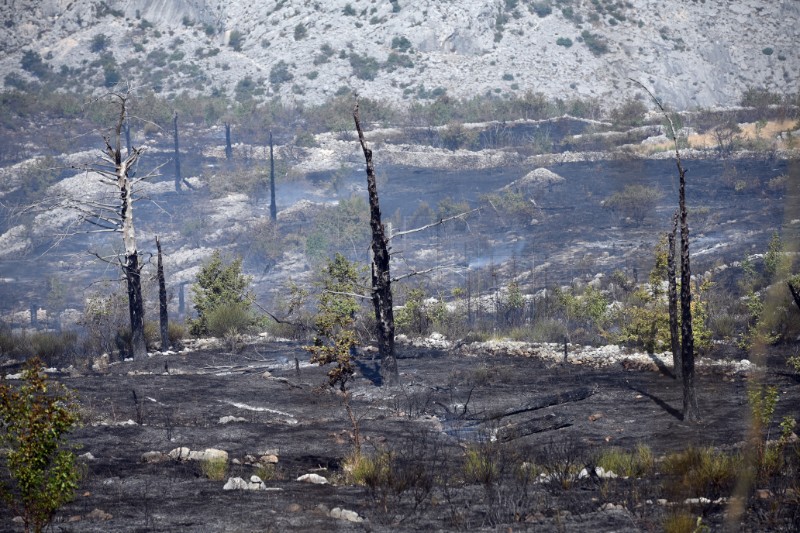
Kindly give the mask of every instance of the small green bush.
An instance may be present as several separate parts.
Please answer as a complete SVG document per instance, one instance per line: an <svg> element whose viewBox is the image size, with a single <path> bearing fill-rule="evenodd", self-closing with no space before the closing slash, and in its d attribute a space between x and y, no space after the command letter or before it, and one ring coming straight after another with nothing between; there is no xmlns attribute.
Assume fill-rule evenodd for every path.
<svg viewBox="0 0 800 533"><path fill-rule="evenodd" d="M669 513L663 520L662 525L664 533L701 533L704 531L700 525L702 521L701 517L697 517L687 512L678 510Z"/></svg>
<svg viewBox="0 0 800 533"><path fill-rule="evenodd" d="M556 44L559 46L564 46L562 47L568 48L572 46L574 42L569 38L565 38L561 37L556 40Z"/></svg>
<svg viewBox="0 0 800 533"><path fill-rule="evenodd" d="M241 51L244 41L244 37L242 33L238 30L234 30L230 32L229 41L229 46L235 51Z"/></svg>
<svg viewBox="0 0 800 533"><path fill-rule="evenodd" d="M406 37L402 36L397 36L392 39L391 48L397 50L402 53L408 52L411 48L412 44Z"/></svg>
<svg viewBox="0 0 800 533"><path fill-rule="evenodd" d="M281 60L271 68L269 77L270 83L276 86L280 86L281 84L292 80L294 77L289 70L289 65L285 61Z"/></svg>
<svg viewBox="0 0 800 533"><path fill-rule="evenodd" d="M626 185L623 190L615 193L604 200L602 204L605 208L612 210L624 219L630 218L634 222L638 224L642 222L649 214L654 213L656 206L664 194L659 188L638 185Z"/></svg>
<svg viewBox="0 0 800 533"><path fill-rule="evenodd" d="M348 57L354 75L358 78L364 80L374 80L380 68L378 61L374 58L366 55L361 55L352 51Z"/></svg>
<svg viewBox="0 0 800 533"><path fill-rule="evenodd" d="M772 55L774 51L773 48L769 47L766 47L762 49L762 53L767 56L771 56Z"/></svg>
<svg viewBox="0 0 800 533"><path fill-rule="evenodd" d="M227 335L242 333L246 331L253 323L253 317L247 302L231 302L220 305L206 314L209 334L216 337L223 337Z"/></svg>
<svg viewBox="0 0 800 533"><path fill-rule="evenodd" d="M171 347L178 347L182 345L182 341L188 333L187 329L185 325L181 323L173 321L169 321L168 324L168 339Z"/></svg>
<svg viewBox="0 0 800 533"><path fill-rule="evenodd" d="M592 33L587 30L583 30L581 34L584 43L595 56L601 56L609 51L607 43L601 36Z"/></svg>
<svg viewBox="0 0 800 533"><path fill-rule="evenodd" d="M529 8L531 12L536 14L538 17L543 18L551 14L552 12L552 8L549 2L545 1L540 2L534 2L530 4Z"/></svg>
<svg viewBox="0 0 800 533"><path fill-rule="evenodd" d="M742 457L737 454L729 454L716 450L712 447L700 448L690 447L686 450L668 455L664 460L661 466L661 472L668 477L665 487L668 493L674 498L703 497L714 499L729 495L732 491L743 465Z"/></svg>
<svg viewBox="0 0 800 533"><path fill-rule="evenodd" d="M3 430L0 434L0 446L6 449L0 456L0 462L8 475L0 486L0 500L4 501L13 513L22 516L25 530L40 532L50 523L55 512L63 505L73 499L81 474L75 455L66 441L66 436L79 422L78 406L71 392L59 384L50 383L45 374L40 371L42 363L37 357L26 362L22 384L17 391L4 381L0 379L0 426Z"/></svg>
<svg viewBox="0 0 800 533"><path fill-rule="evenodd" d="M220 458L216 458L212 459L207 459L200 462L201 471L205 477L213 481L221 481L225 479L228 469L228 463L226 459Z"/></svg>
<svg viewBox="0 0 800 533"><path fill-rule="evenodd" d="M251 297L247 290L252 279L242 273L242 260L239 258L225 264L219 251L214 251L210 259L201 269L197 276L197 282L191 288L195 309L198 314L198 319L191 321L190 327L192 335L201 335L211 333L209 322L212 314L216 309L225 308L225 312L214 314L215 328L214 334L221 335L233 328L240 332L246 317L252 321L249 312L249 302Z"/></svg>
<svg viewBox="0 0 800 533"><path fill-rule="evenodd" d="M654 467L654 457L650 448L642 444L638 444L634 451L629 452L619 448L613 448L602 451L596 460L596 464L607 471L611 471L620 476L629 477L641 477L650 473Z"/></svg>
<svg viewBox="0 0 800 533"><path fill-rule="evenodd" d="M42 359L49 365L65 362L66 357L74 354L77 346L77 333L71 332L54 333L52 332L39 332L33 333L30 337L30 342L32 354Z"/></svg>
<svg viewBox="0 0 800 533"><path fill-rule="evenodd" d="M307 35L308 30L304 24L298 23L294 29L294 37L295 41L303 40Z"/></svg>
<svg viewBox="0 0 800 533"><path fill-rule="evenodd" d="M109 45L111 41L105 34L99 33L94 36L91 41L90 46L90 51L94 53L99 53L105 50Z"/></svg>
<svg viewBox="0 0 800 533"><path fill-rule="evenodd" d="M463 469L464 476L466 483L477 483L485 485L493 484L499 477L498 457L497 450L495 446L490 443L481 443L481 444L470 446L465 453Z"/></svg>
<svg viewBox="0 0 800 533"><path fill-rule="evenodd" d="M563 321L550 318L543 318L534 322L530 335L530 340L537 342L545 342L558 343L562 342L567 336L568 331L566 326Z"/></svg>

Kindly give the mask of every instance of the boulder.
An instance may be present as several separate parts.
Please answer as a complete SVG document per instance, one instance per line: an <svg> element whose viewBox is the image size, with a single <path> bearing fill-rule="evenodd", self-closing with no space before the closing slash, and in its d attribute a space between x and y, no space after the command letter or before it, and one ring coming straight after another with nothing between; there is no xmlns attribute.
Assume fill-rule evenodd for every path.
<svg viewBox="0 0 800 533"><path fill-rule="evenodd" d="M311 473L300 476L297 479L298 482L302 482L316 484L327 484L328 480L320 475Z"/></svg>
<svg viewBox="0 0 800 533"><path fill-rule="evenodd" d="M345 520L356 523L360 523L365 520L356 513L356 512L349 510L336 507L330 511L330 515L332 518Z"/></svg>

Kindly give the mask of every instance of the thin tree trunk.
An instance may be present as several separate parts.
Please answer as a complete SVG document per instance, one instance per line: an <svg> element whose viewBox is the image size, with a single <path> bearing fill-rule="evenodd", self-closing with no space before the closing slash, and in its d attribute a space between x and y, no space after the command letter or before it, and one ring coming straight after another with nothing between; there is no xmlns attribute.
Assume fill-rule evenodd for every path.
<svg viewBox="0 0 800 533"><path fill-rule="evenodd" d="M225 129L225 138L226 140L225 155L228 160L232 159L231 132L230 123L224 123Z"/></svg>
<svg viewBox="0 0 800 533"><path fill-rule="evenodd" d="M140 268L138 260L138 252L125 256L125 263L123 269L126 277L130 319L131 325L131 353L134 359L141 359L147 356L146 340L144 334L144 308L141 290L141 281Z"/></svg>
<svg viewBox="0 0 800 533"><path fill-rule="evenodd" d="M270 218L274 223L277 219L277 211L275 187L275 169L274 165L273 142L272 132L270 130L269 135L270 163Z"/></svg>
<svg viewBox="0 0 800 533"><path fill-rule="evenodd" d="M692 297L691 290L691 275L689 245L689 233L688 220L685 197L685 170L682 166L677 147L677 141L675 139L677 163L680 180L679 193L681 236L681 288L680 292L681 312L681 362L683 385L683 419L687 421L699 421L699 414L694 379L694 351L691 304Z"/></svg>
<svg viewBox="0 0 800 533"><path fill-rule="evenodd" d="M679 213L676 211L673 217L673 226L672 230L668 235L668 294L669 316L671 346L673 362L673 371L676 379L680 378L682 374L681 361L681 341L678 329L678 304L676 274L676 263L675 259L676 249L675 242L677 231Z"/></svg>
<svg viewBox="0 0 800 533"><path fill-rule="evenodd" d="M178 119L178 114L175 110L173 117L174 154L175 170L174 182L176 191L180 192L182 179L181 173L180 158L179 146L178 127L177 123Z"/></svg>
<svg viewBox="0 0 800 533"><path fill-rule="evenodd" d="M370 223L372 234L372 250L373 254L372 271L372 299L375 312L378 346L381 359L381 375L384 383L391 386L399 383L399 376L395 352L394 324L390 269L390 258L384 228L382 223L373 162L372 157L372 150L367 147L359 117L359 107L356 103L353 115L360 143L365 157L370 208Z"/></svg>
<svg viewBox="0 0 800 533"><path fill-rule="evenodd" d="M161 351L166 351L169 347L168 309L167 304L167 297L165 280L162 257L162 251L159 236L156 237L157 253L157 274L159 286L160 331L161 343Z"/></svg>

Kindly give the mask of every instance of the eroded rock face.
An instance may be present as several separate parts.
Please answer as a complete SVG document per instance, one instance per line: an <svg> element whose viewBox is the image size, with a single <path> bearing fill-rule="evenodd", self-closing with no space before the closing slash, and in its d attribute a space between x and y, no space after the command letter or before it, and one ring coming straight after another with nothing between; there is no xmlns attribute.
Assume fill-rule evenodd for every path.
<svg viewBox="0 0 800 533"><path fill-rule="evenodd" d="M243 0L135 0L100 9L94 0L38 0L14 4L3 13L8 23L0 27L0 42L6 57L0 61L0 79L19 69L23 51L34 50L57 72L61 67L76 68L96 54L91 43L99 33L108 36L105 51L113 53L118 63L145 58L154 51L169 49L177 38L183 43L175 49L188 55L195 50L217 50L213 55L191 54L200 72L231 95L241 79L267 77L280 60L290 66L291 83L272 83L268 95L315 104L332 96L344 84L373 99L404 104L404 88L445 88L448 95L467 98L494 90L522 94L532 86L552 97L595 96L617 101L638 91L618 81L634 73L654 86L656 92L677 107L720 105L734 101L747 87L765 86L779 92L793 92L795 80L783 72L797 72L797 58L793 51L799 36L800 5L790 1L686 2L667 8L658 0L633 0L620 9L621 20L602 17L591 25L592 42L605 44L605 53L575 39L588 26L581 22L598 13L590 2L575 3L569 17L558 8L542 18L522 3L515 6L495 0L471 0L456 3L422 0L393 9L391 2L377 3L369 17L345 13L346 0L311 3L297 2L284 9L263 9ZM315 61L322 43L343 51L349 43L382 66L393 52L412 59L400 68L381 67L374 75L355 76L349 58L336 55L323 62ZM198 92L195 79L167 70L166 90ZM146 76L145 67L127 69L126 74L134 83ZM557 46L557 39L573 35L571 47ZM99 87L104 80L102 71L86 82ZM739 37L745 33L751 43L763 43L756 46L741 46Z"/></svg>

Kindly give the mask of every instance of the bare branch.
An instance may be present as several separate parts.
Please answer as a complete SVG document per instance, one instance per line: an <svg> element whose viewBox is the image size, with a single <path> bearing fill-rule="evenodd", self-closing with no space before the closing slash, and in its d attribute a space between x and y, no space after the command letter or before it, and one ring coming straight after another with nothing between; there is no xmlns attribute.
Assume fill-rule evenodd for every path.
<svg viewBox="0 0 800 533"><path fill-rule="evenodd" d="M400 237L419 232L445 223L452 220L462 218L482 209L482 206L469 211L441 219L436 222L412 229L396 233L386 239L389 241L396 237Z"/></svg>

